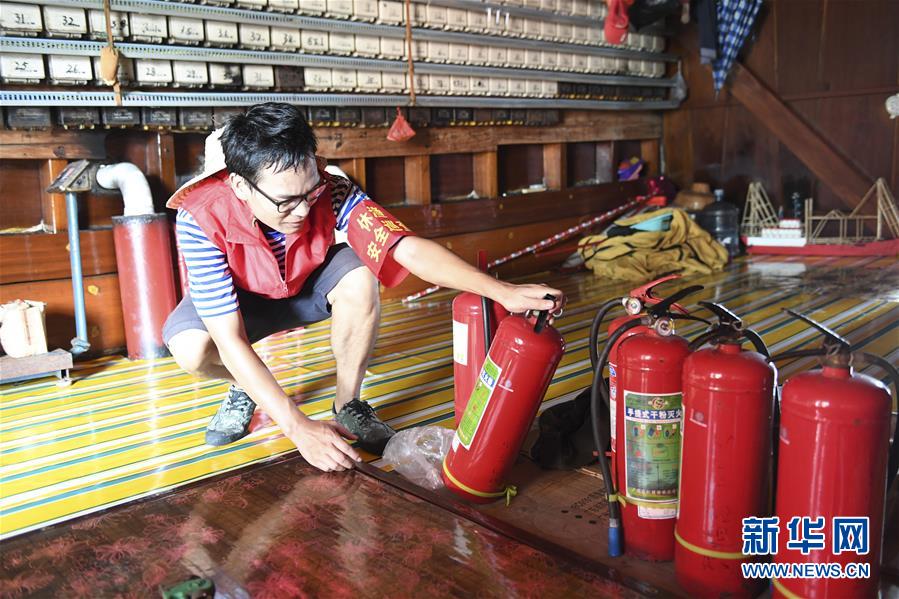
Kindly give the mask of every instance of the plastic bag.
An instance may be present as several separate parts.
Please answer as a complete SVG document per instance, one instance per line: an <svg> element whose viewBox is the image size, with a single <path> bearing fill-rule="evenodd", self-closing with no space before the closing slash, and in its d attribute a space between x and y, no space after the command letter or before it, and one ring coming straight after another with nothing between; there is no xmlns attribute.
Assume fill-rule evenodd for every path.
<svg viewBox="0 0 899 599"><path fill-rule="evenodd" d="M398 106L397 109L397 115L387 134L387 140L398 142L403 142L408 140L415 136L416 132L414 130L405 118Z"/></svg>
<svg viewBox="0 0 899 599"><path fill-rule="evenodd" d="M402 430L392 437L388 443L382 457L403 476L418 485L431 490L437 490L444 486L442 479L442 463L450 448L454 433L452 429L435 426L428 426Z"/></svg>

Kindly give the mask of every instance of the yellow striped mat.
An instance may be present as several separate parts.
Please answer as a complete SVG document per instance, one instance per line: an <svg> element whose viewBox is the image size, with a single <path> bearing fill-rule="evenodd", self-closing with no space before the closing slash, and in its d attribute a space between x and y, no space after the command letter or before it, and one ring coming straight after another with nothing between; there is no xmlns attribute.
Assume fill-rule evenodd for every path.
<svg viewBox="0 0 899 599"><path fill-rule="evenodd" d="M270 422L257 427L248 437L229 446L214 448L203 445L203 430L227 390L224 383L198 380L180 371L171 359L131 362L118 357L105 357L76 365L73 385L59 388L51 378L0 386L0 539L285 454L293 447ZM700 299L724 302L761 333L774 352L817 345L821 336L782 312L785 307L797 308L841 333L851 341L896 363L899 356L899 267L892 258L811 258L753 257L737 261L723 272L688 280L707 286L687 302L691 307ZM452 423L452 338L449 306L454 293L440 292L410 307L394 302L384 306L379 338L362 393L395 428L433 424L448 426ZM328 345L328 322L276 336L257 344L257 350L304 412L312 418L328 418L334 393L334 364ZM568 398L589 384L591 378L587 340L590 322L599 303L623 293L631 286L604 282L585 272L572 275L545 274L527 278L562 288L569 297L568 308L556 325L566 338L567 350L544 401L544 407ZM814 360L799 360L780 369L783 377L811 366ZM687 324L679 331L690 336L700 330L699 324Z"/></svg>

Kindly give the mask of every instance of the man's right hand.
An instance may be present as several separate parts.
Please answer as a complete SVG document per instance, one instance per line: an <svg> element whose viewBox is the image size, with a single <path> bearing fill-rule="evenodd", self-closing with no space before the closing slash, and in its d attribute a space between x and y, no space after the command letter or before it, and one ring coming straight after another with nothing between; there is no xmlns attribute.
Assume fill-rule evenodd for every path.
<svg viewBox="0 0 899 599"><path fill-rule="evenodd" d="M361 456L344 440L356 438L335 421L319 421L307 420L296 432L287 435L296 446L303 457L313 466L325 472L346 470L353 468L353 463L361 461Z"/></svg>

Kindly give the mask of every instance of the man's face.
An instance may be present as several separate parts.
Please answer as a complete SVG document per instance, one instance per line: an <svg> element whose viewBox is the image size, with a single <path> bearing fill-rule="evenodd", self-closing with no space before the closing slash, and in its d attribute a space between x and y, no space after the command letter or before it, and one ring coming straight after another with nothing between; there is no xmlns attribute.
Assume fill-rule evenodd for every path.
<svg viewBox="0 0 899 599"><path fill-rule="evenodd" d="M317 168L314 158L310 158L302 166L275 172L274 167L268 167L259 172L258 182L254 183L234 173L230 174L229 181L237 197L247 203L256 219L275 230L287 234L299 233L303 228L312 206L320 199L326 184Z"/></svg>

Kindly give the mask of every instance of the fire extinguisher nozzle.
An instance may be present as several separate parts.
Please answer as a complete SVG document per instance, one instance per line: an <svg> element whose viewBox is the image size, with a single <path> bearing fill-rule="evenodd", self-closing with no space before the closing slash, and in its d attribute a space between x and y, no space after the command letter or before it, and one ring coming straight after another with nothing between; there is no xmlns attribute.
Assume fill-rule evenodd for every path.
<svg viewBox="0 0 899 599"><path fill-rule="evenodd" d="M610 557L620 557L623 553L623 547L620 523L616 520L610 520L608 531L608 552Z"/></svg>

